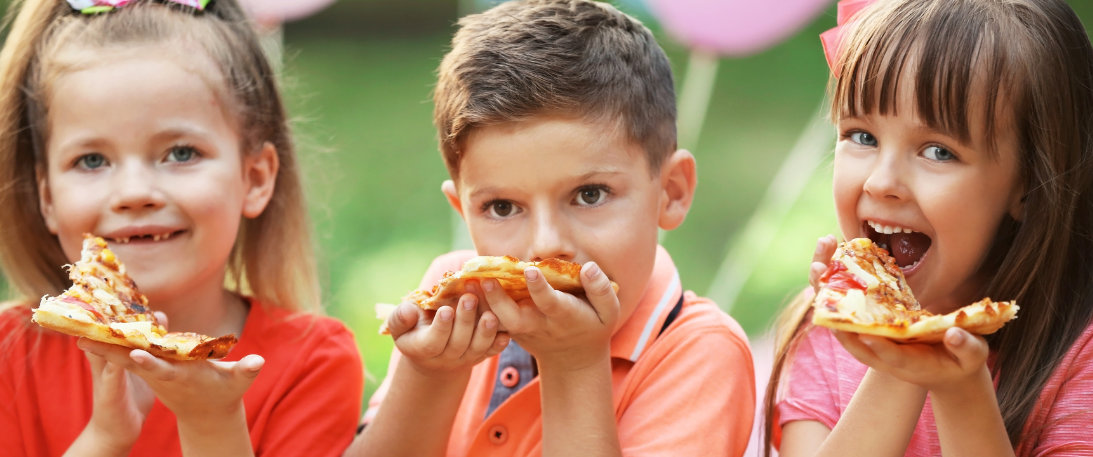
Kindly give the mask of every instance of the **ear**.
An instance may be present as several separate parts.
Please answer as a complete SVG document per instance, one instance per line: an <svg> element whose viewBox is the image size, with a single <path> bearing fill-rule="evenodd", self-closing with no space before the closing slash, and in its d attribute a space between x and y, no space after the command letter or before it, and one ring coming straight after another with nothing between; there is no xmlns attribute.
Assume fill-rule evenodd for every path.
<svg viewBox="0 0 1093 457"><path fill-rule="evenodd" d="M48 184L47 173L42 167L38 167L36 171L36 179L38 188L39 204L40 211L46 226L51 234L57 235L57 223L51 195Z"/></svg>
<svg viewBox="0 0 1093 457"><path fill-rule="evenodd" d="M1025 201L1027 196L1025 192L1025 185L1021 182L1016 182L1009 198L1009 203L1007 207L1008 215L1018 222L1023 220L1025 205Z"/></svg>
<svg viewBox="0 0 1093 457"><path fill-rule="evenodd" d="M660 177L662 193L658 223L660 228L666 230L672 230L681 225L690 209L697 183L696 162L694 157L689 151L680 149L674 152L662 166Z"/></svg>
<svg viewBox="0 0 1093 457"><path fill-rule="evenodd" d="M442 184L442 191L450 205L462 218L463 216L462 206L454 181L449 179L444 181Z"/></svg>
<svg viewBox="0 0 1093 457"><path fill-rule="evenodd" d="M279 166L279 160L276 148L272 143L265 142L259 151L244 158L244 164L243 175L246 191L243 202L242 215L248 218L256 218L262 213L272 197L275 187Z"/></svg>

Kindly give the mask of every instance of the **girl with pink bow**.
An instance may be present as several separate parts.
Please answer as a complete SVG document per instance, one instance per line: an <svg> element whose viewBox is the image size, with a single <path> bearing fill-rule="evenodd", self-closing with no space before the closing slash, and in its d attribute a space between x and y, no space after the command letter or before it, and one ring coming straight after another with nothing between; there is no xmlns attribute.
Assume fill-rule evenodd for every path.
<svg viewBox="0 0 1093 457"><path fill-rule="evenodd" d="M1058 456L1093 455L1093 268L1093 118L1093 46L1078 17L1063 0L857 0L840 2L839 27L822 35L832 72L831 113L838 135L833 164L833 196L842 239L868 237L889 247L923 308L936 314L949 312L985 296L1018 301L1020 316L986 338L953 327L938 344L902 344L880 337L828 330L808 323L809 302L836 246L836 236L820 237L809 274L811 284L783 314L775 365L767 391L765 438L768 456L777 447L782 456Z"/></svg>

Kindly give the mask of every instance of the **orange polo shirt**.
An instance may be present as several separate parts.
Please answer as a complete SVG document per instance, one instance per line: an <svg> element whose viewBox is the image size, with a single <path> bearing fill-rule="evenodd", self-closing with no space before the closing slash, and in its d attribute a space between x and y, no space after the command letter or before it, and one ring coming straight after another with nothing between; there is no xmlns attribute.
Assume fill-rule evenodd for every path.
<svg viewBox="0 0 1093 457"><path fill-rule="evenodd" d="M643 295L630 317L617 329L611 340L613 398L620 442L624 455L707 455L740 456L745 451L752 426L755 401L754 368L746 336L738 324L709 300L682 289L678 273L668 253L659 246L654 269ZM542 424L538 377L505 400L488 418L484 418L499 371L496 355L475 366L454 423L447 450L447 456L536 456L542 454ZM459 269L464 261L475 254L470 251L458 251L436 258L422 283L431 285L446 271ZM389 387L388 376L370 400L365 422L374 417ZM667 329L660 334L664 321L683 295L680 313ZM393 373L400 356L395 350L388 373Z"/></svg>

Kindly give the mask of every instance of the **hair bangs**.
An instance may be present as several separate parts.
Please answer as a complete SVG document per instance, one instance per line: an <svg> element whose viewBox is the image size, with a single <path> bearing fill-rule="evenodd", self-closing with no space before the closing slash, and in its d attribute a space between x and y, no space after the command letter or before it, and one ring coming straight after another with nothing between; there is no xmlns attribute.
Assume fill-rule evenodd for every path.
<svg viewBox="0 0 1093 457"><path fill-rule="evenodd" d="M995 151L998 123L1012 121L1010 114L999 110L1003 106L1016 106L1017 100L1009 99L1005 105L998 102L1000 98L1017 96L1009 88L1015 85L1014 75L1020 74L1012 65L1008 50L1003 47L996 15L984 14L988 5L973 1L954 1L943 5L926 7L913 1L897 6L882 5L863 12L844 39L833 85L831 119L879 114L884 115L912 112L928 126L968 144L982 138L991 151ZM913 102L914 106L899 106L901 91L909 91Z"/></svg>

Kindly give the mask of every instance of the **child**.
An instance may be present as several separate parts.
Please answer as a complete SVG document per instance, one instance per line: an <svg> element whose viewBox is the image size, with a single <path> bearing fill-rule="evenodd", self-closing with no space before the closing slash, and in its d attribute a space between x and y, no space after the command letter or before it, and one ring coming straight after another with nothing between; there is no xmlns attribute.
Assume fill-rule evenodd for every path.
<svg viewBox="0 0 1093 457"><path fill-rule="evenodd" d="M426 287L473 255L509 255L527 260L559 258L583 264L580 275L587 297L553 291L534 267L525 271L532 299L516 304L490 279L468 289L455 309L441 308L430 323L413 305L402 304L387 322L398 347L387 379L371 400L365 427L349 455L615 455L638 452L653 455L740 455L746 447L753 415L754 381L750 352L742 329L710 301L685 292L669 255L657 245L658 228L673 229L683 222L691 203L696 180L694 156L675 147L675 103L669 61L644 26L605 3L576 0L533 0L504 3L482 14L465 17L440 68L435 97L435 120L450 178L441 190L466 223L476 251L447 254L436 259L422 282ZM616 296L608 279L619 284Z"/></svg>
<svg viewBox="0 0 1093 457"><path fill-rule="evenodd" d="M359 414L363 369L351 334L339 321L298 311L317 311L319 294L304 201L286 118L272 73L255 36L234 0L192 5L188 1L134 2L115 8L81 9L94 2L30 0L12 6L18 10L0 57L0 174L0 257L10 285L25 298L0 314L0 399L0 449L29 456L70 454L81 455L338 455L350 442ZM77 261L84 232L105 237L155 309L169 317L171 330L216 335L235 333L241 339L224 361L167 362L142 351L83 340L41 329L27 318L38 296L58 294L70 285L62 265Z"/></svg>
<svg viewBox="0 0 1093 457"><path fill-rule="evenodd" d="M829 331L793 318L787 330L794 336L778 355L768 394L768 443L781 434L780 455L973 455L994 456L1093 455L1093 440L1088 431L1093 421L1093 256L1093 136L1093 48L1077 16L1062 0L893 0L866 5L840 32L842 45L835 48L832 116L840 133L833 164L835 206L843 238L866 237L887 242L924 309L943 314L986 296L1001 300L1015 299L1021 308L1016 319L986 338L951 328L939 344L897 344L884 338ZM833 236L820 239L809 276L814 286L836 244Z"/></svg>

